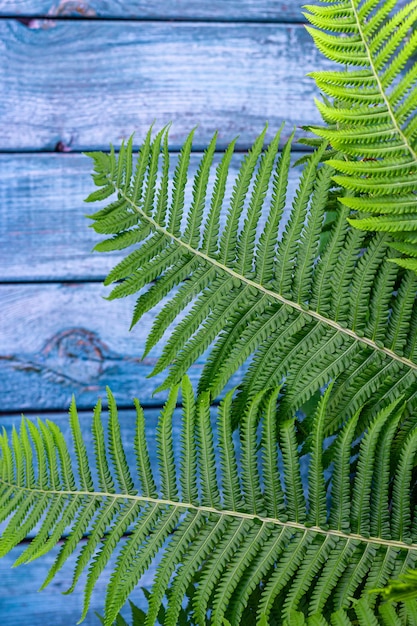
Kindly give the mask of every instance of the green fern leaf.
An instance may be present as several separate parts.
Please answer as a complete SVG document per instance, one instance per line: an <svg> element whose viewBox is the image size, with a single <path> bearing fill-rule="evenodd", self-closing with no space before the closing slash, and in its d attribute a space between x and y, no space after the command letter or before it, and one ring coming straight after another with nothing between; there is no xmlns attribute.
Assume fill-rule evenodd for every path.
<svg viewBox="0 0 417 626"><path fill-rule="evenodd" d="M323 248L319 249L326 211L334 204L334 194L341 191L331 181L334 171L327 163L325 142L306 160L288 221L285 215L291 140L278 156L279 132L263 153L265 129L242 163L233 188L230 205L221 218L234 142L227 150L217 168L210 199L208 179L215 148L215 136L203 157L192 185L192 206L184 207L189 157L192 149L192 132L186 141L175 169L173 189L168 189L168 167L167 132L164 128L152 142L149 133L141 147L130 187L117 185L121 162L114 154L109 159L93 155L102 186L112 185L118 200L92 216L94 228L99 232L111 222L112 236L104 246L124 248L130 239L142 242L111 271L105 283L117 282L109 299L138 293L132 325L164 300L147 340L146 355L170 328L170 334L152 374L171 368L159 390L177 385L189 368L208 348L212 348L202 372L199 389L217 397L238 368L244 365L248 368L234 410L237 418L248 401L264 390L286 384L285 402L281 407L284 420L292 417L295 407L309 400L318 387L334 381L335 389L326 412L325 435L338 426L342 415L352 415L371 399L370 415L402 395L414 403L417 366L414 350L414 330L406 317L414 312L415 302L411 303L411 272L396 273L386 234L372 239L345 223L351 210L343 205ZM162 171L157 175L157 162L162 157ZM384 332L390 318L390 333ZM123 185L130 170L122 176ZM348 191L345 200L353 200Z"/></svg>
<svg viewBox="0 0 417 626"><path fill-rule="evenodd" d="M117 559L105 594L103 624L121 623L118 613L154 559L159 561L144 623L148 626L156 625L163 603L163 625L177 625L187 590L198 572L190 607L194 624L268 624L273 615L279 615L279 623L316 625L408 623L396 606L388 610L367 589L381 588L389 578L403 576L401 584L389 587L402 593L413 576L406 573L417 560L417 529L412 524L414 489L411 469L417 445L415 431L411 431L400 456L391 451L389 445L397 430L402 410L395 401L378 413L356 449L352 444L357 420L349 421L334 434L338 461L331 465L322 454L324 417L335 389L330 385L320 400L311 427L311 452L301 450L296 441L303 423L293 420L280 424L279 406L285 399L279 389L257 395L246 407L239 426L239 438L231 438L233 418L230 393L218 410L217 433L211 429L208 392L194 400L189 379L182 380L183 418L180 429L180 467L173 465L173 420L178 388L174 388L160 417L158 428L158 460L162 489L158 491L144 432L143 413L137 401L136 476L127 472L115 402L109 391L109 421L105 437L98 404L93 415L92 430L95 455L94 463L87 455L74 403L70 412L74 448L70 451L58 427L49 421L34 423L24 419L20 431L0 436L0 503L6 525L0 540L0 553L6 554L37 525L37 535L28 544L16 564L40 557L65 539L43 586L49 583L74 551L78 551L70 592L86 571L83 618L87 612L93 589L113 554ZM384 450L388 456L383 472L375 450ZM214 448L221 450L221 467L214 471ZM278 494L277 507L271 509L271 494ZM351 489L352 507L345 506ZM385 522L374 522L368 511ZM406 611L417 611L417 600ZM36 455L28 454L29 446L33 446ZM304 491L301 475L308 481ZM256 604L250 601L256 592Z"/></svg>
<svg viewBox="0 0 417 626"><path fill-rule="evenodd" d="M339 185L356 193L354 198L340 198L340 202L360 212L349 221L355 227L363 230L389 232L397 250L396 241L407 241L417 227L417 201L415 193L417 177L417 65L414 60L417 44L417 4L415 0L397 8L395 0L382 2L363 0L321 0L318 4L306 6L306 16L314 28L308 27L317 47L329 59L343 65L343 69L311 73L318 86L332 101L316 102L319 110L327 124L327 128L312 127L313 132L326 139L339 154L328 163L342 174L333 178ZM417 273L417 264L407 257L392 261ZM401 248L405 255L411 254L407 248Z"/></svg>

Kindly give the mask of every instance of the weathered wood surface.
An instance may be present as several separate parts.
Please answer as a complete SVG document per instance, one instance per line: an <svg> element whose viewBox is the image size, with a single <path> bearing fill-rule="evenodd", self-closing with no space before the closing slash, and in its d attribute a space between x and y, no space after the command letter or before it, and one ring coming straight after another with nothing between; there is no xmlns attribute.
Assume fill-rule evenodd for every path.
<svg viewBox="0 0 417 626"><path fill-rule="evenodd" d="M81 579L75 591L70 595L63 597L62 593L71 585L71 575L75 565L76 555L70 557L61 573L57 577L44 591L37 592L60 548L56 548L41 559L16 568L11 567L24 548L24 544L15 548L13 552L0 560L0 575L1 579L0 598L0 622L2 626L75 626L79 620L82 612L83 600L83 583L85 577ZM100 626L101 622L94 612L103 613L105 591L115 557L113 557L96 586L92 596L91 607L82 626ZM147 604L144 594L138 586L131 596L132 601L145 611ZM154 568L146 573L140 582L141 586L149 589L152 585L154 573ZM131 624L129 606L123 608L122 613Z"/></svg>
<svg viewBox="0 0 417 626"><path fill-rule="evenodd" d="M213 0L209 2L202 0L163 0L153 3L148 0L87 0L55 0L3 0L0 6L0 15L33 16L48 16L55 18L66 16L82 18L165 19L197 19L225 21L231 20L248 21L302 21L303 6L307 3L303 0L237 0ZM397 0L397 6L403 6L407 0Z"/></svg>
<svg viewBox="0 0 417 626"><path fill-rule="evenodd" d="M83 155L75 154L22 154L18 155L0 155L0 281L102 280L114 264L127 254L114 253L108 254L92 253L92 248L101 239L90 227L84 215L97 209L95 205L85 204L83 200L94 188L91 178L92 161ZM186 206L190 204L192 181L202 154L193 154L190 163L190 183L187 188ZM243 155L237 153L231 163L228 191L229 196ZM300 168L293 168L290 172L288 193L292 196L298 183ZM215 168L222 155L215 155L210 187L214 177ZM171 165L175 167L177 155L171 155ZM103 304L104 309L109 305Z"/></svg>
<svg viewBox="0 0 417 626"><path fill-rule="evenodd" d="M106 303L101 299L109 291L97 283L53 284L9 285L0 285L0 300L2 304L2 313L0 317L0 411L19 411L25 410L65 409L69 406L71 395L75 393L79 407L94 406L98 395L105 393L105 386L109 384L121 406L131 406L133 397L140 397L145 405L160 405L166 398L166 393L152 394L164 378L164 374L149 379L145 378L151 373L162 347L158 344L145 359L141 358L153 318L162 305L145 315L132 332L128 332L134 303L134 297ZM189 376L195 383L198 379L205 360L202 356L190 369ZM237 384L239 376L234 376L230 385Z"/></svg>
<svg viewBox="0 0 417 626"><path fill-rule="evenodd" d="M80 406L92 406L108 384L124 406L129 405L133 396L140 395L145 404L161 404L165 394L152 395L163 376L147 380L161 348L156 348L144 361L140 360L146 338L157 310L150 312L131 334L128 330L135 298L108 303L101 298L110 291L96 283L55 284L51 283L4 285L0 287L2 314L0 321L0 367L2 378L0 389L0 405L2 411L66 409L74 392ZM97 239L84 216L87 207L82 200L92 189L90 160L81 155L16 155L12 158L2 154L0 160L5 184L0 187L0 221L2 225L0 252L3 281L101 279L121 256L90 253ZM293 196L298 179L299 168L290 169L289 197ZM194 382L198 379L203 363L203 359L189 372ZM242 155L236 155L232 167L229 192ZM193 154L191 172L195 172L199 155Z"/></svg>
<svg viewBox="0 0 417 626"><path fill-rule="evenodd" d="M306 72L331 66L315 48L303 25L268 24L136 22L58 21L48 28L30 28L15 20L0 20L1 82L0 150L76 150L108 148L109 142L117 144L136 130L136 137L141 139L153 121L159 127L172 121L171 143L181 145L187 132L197 125L195 148L206 146L215 129L219 129L219 148L239 134L239 148L247 148L268 120L270 125L269 138L282 121L287 121L285 135L290 134L293 126L316 122L320 119L312 98L318 93L313 80L305 76Z"/></svg>
<svg viewBox="0 0 417 626"><path fill-rule="evenodd" d="M0 7L0 15L33 16L47 16L56 17L67 16L83 18L163 19L239 20L298 21L302 18L302 8L305 3L301 0L284 1L279 0L215 0L208 2L201 0L164 0L152 3L147 0L89 0L85 1L71 0L3 0Z"/></svg>

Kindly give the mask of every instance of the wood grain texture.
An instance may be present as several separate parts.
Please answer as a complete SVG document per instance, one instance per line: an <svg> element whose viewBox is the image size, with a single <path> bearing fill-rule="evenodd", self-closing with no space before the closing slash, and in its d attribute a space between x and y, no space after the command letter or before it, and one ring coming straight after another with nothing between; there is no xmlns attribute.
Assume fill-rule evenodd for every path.
<svg viewBox="0 0 417 626"><path fill-rule="evenodd" d="M144 316L132 332L128 332L134 301L134 297L106 303L100 299L110 291L97 283L54 284L0 286L0 300L3 306L0 320L0 408L2 412L13 411L52 409L66 410L74 393L79 407L92 407L96 402L97 396L105 394L105 386L109 384L121 406L131 406L132 397L140 397L145 405L160 405L166 398L166 393L152 394L164 376L159 375L150 379L145 378L151 373L162 347L158 344L145 359L141 358L153 318L162 305ZM193 382L197 381L204 363L202 356L191 368L189 374ZM237 384L239 374L230 381L232 386Z"/></svg>
<svg viewBox="0 0 417 626"><path fill-rule="evenodd" d="M59 17L63 16L80 17L138 19L178 19L233 20L261 20L298 21L302 18L301 11L304 3L300 0L231 0L214 0L209 3L202 0L163 0L153 3L146 0L62 0L58 1L50 0L3 0L0 7L0 15L46 16Z"/></svg>
<svg viewBox="0 0 417 626"><path fill-rule="evenodd" d="M117 144L134 131L141 138L154 120L158 128L172 120L171 140L173 147L181 145L187 132L197 125L195 149L205 147L215 129L219 129L219 148L239 134L239 148L247 148L268 120L270 125L269 137L286 120L286 135L290 134L293 126L320 121L312 97L318 94L313 80L305 76L306 72L332 66L315 48L303 25L149 22L60 21L47 28L29 28L15 20L0 20L0 103L0 150L76 150L108 148L109 142Z"/></svg>
<svg viewBox="0 0 417 626"><path fill-rule="evenodd" d="M126 255L118 253L104 254L92 253L93 246L101 239L89 226L89 221L84 217L86 213L94 211L96 206L85 204L83 200L94 188L91 178L92 161L83 155L75 154L21 154L17 155L0 155L0 264L0 281L102 280L114 264ZM192 179L196 172L201 154L191 155L189 183L186 194L186 207L191 201ZM243 155L237 154L232 161L225 207ZM298 167L290 170L289 197L294 194L300 172ZM210 189L213 183L215 168L222 156L216 153L210 183ZM170 156L173 171L178 157L174 154Z"/></svg>
<svg viewBox="0 0 417 626"><path fill-rule="evenodd" d="M72 572L75 566L76 554L69 558L63 570L44 591L38 592L39 587L45 578L59 551L59 546L39 560L16 568L11 567L25 547L22 545L15 548L13 552L0 559L0 574L2 583L0 591L0 618L2 626L76 626L81 616L83 603L83 583L85 577L81 578L75 590L70 596L61 595L70 585ZM101 622L94 612L103 613L105 591L111 572L111 567L117 558L113 557L98 582L93 593L90 609L82 626L100 626ZM142 591L138 586L130 597L141 609L146 610L147 603ZM151 568L143 577L140 583L141 587L150 588L152 584L155 568ZM127 606L121 611L130 624L130 611Z"/></svg>
<svg viewBox="0 0 417 626"><path fill-rule="evenodd" d="M62 0L58 1L50 0L3 0L0 7L0 15L33 16L49 16L53 18L65 16L84 18L160 19L197 19L226 21L230 20L277 21L299 21L303 19L302 8L306 3L302 0L226 0L213 0L209 2L202 0L162 0L154 4L148 0ZM397 0L397 6L403 6L407 0Z"/></svg>

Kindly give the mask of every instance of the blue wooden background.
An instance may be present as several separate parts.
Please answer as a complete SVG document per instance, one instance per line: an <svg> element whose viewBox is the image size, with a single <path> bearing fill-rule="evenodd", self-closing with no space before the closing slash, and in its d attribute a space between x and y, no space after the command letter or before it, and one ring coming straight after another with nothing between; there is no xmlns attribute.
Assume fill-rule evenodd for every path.
<svg viewBox="0 0 417 626"><path fill-rule="evenodd" d="M76 395L84 428L88 431L90 410L108 383L117 397L127 446L131 442L131 398L138 395L146 409L150 438L163 395L152 396L158 381L146 379L159 352L156 348L148 358L141 360L142 349L154 314L148 314L132 333L128 332L132 303L129 299L107 303L100 298L107 293L100 282L119 256L90 254L97 239L85 220L83 199L92 189L90 160L81 154L83 150L106 149L110 141L117 145L134 131L138 143L154 120L158 127L172 121L171 146L174 154L191 128L198 124L191 170L195 170L199 152L218 128L220 149L239 134L238 150L245 151L268 120L270 137L286 119L285 137L296 127L319 120L313 101L317 89L305 73L326 66L303 27L302 0L159 0L90 0L4 0L0 2L0 396L1 423L9 430L24 410L26 415L53 418L67 431L66 413L72 393ZM22 548L0 561L0 625L71 626L80 617L82 584L71 598L59 594L68 586L69 567L41 594L36 592L54 556L16 569L10 568ZM93 606L101 609L105 577L94 595ZM92 610L84 624L99 624ZM195 381L202 363L196 363L190 374ZM238 153L232 165L236 169L242 156ZM292 171L292 190L298 174ZM150 585L150 574L143 583Z"/></svg>

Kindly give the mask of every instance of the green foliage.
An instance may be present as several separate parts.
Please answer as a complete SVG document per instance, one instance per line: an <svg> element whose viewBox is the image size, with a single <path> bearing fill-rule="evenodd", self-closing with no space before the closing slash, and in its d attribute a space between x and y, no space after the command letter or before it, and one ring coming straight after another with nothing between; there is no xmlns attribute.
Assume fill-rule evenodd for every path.
<svg viewBox="0 0 417 626"><path fill-rule="evenodd" d="M70 592L85 573L83 618L98 578L115 558L105 598L104 626L127 624L119 612L149 566L157 566L147 614L131 604L133 624L196 626L406 626L417 624L416 573L410 570L417 562L417 426L416 182L417 178L417 71L411 60L416 47L417 0L395 11L395 0L325 0L307 7L313 38L324 55L346 67L313 74L321 90L332 99L318 104L327 126L313 129L321 138L308 141L316 149L302 160L303 169L291 208L287 191L292 139L279 151L280 131L265 149L265 128L240 166L229 202L225 200L235 142L230 144L213 174L216 134L201 159L193 181L188 181L193 132L187 137L171 177L167 127L154 136L151 128L135 159L132 138L116 153L93 152L95 190L87 200L103 204L91 217L95 231L105 237L95 248L100 251L129 250L105 280L114 285L109 299L137 294L132 327L150 310L160 307L146 345L145 354L169 334L153 374L170 369L159 389L171 389L156 430L158 473L151 465L143 411L137 400L134 444L135 468L129 466L122 442L115 401L109 391L109 421L104 426L99 402L92 418L93 461L89 456L73 402L69 415L74 449L69 449L59 428L50 421L33 423L23 418L19 432L0 436L0 520L6 524L0 539L0 557L36 529L36 534L15 564L39 558L65 539L42 587L47 586L73 553L78 551ZM185 373L211 347L195 396ZM224 394L225 387L243 364L246 368L237 391ZM179 440L173 421L179 388L183 397ZM210 401L223 393L214 428L211 419ZM192 205L185 207L187 186L192 186Z"/></svg>
<svg viewBox="0 0 417 626"><path fill-rule="evenodd" d="M86 614L94 586L114 553L118 554L106 591L104 625L111 626L118 613L152 561L160 555L144 625L153 625L161 614L165 625L177 625L185 594L199 576L191 600L194 624L222 626L224 618L232 624L310 624L353 619L356 611L360 623L377 610L376 596L370 596L367 591L406 571L417 559L417 532L411 518L417 495L410 475L417 446L417 427L410 432L400 455L389 452L404 407L396 400L376 415L354 453L352 448L358 416L346 422L334 438L334 462L329 465L323 460L325 412L334 390L331 384L322 396L311 423L311 452L301 453L296 441L300 426L296 420L279 421L280 389L259 393L242 414L237 438L233 436L231 408L232 392L228 393L218 410L215 438L210 419L208 393L195 398L188 378L182 381L183 411L178 459L174 453L173 417L179 387L174 387L160 416L157 431L159 477L150 464L142 410L138 402L134 444L137 471L133 474L126 461L114 399L109 391L109 418L105 435L99 403L94 412L92 431L95 455L94 464L88 457L74 403L69 411L74 450L69 450L59 429L51 422L22 420L20 432L1 436L1 518L9 522L0 539L0 555L6 554L36 526L38 532L15 563L22 564L42 556L57 545L63 535L67 536L41 588L48 585L74 551L78 551L70 592L86 569L83 618ZM380 471L377 449L387 452L385 471ZM304 490L301 466L308 463L308 481ZM215 464L215 449L220 457L220 468ZM163 609L162 601L167 593L168 605Z"/></svg>
<svg viewBox="0 0 417 626"><path fill-rule="evenodd" d="M394 601L403 601L417 597L417 570L410 570L400 576L398 580L390 580L388 584L383 588L374 591L381 592L386 599Z"/></svg>
<svg viewBox="0 0 417 626"><path fill-rule="evenodd" d="M163 301L165 305L156 318L146 344L145 356L169 328L170 334L153 373L171 368L160 390L177 383L209 346L213 346L202 373L199 388L217 396L242 364L251 363L242 381L235 411L238 416L246 402L260 391L285 382L287 391L282 409L283 419L312 397L318 387L336 379L335 392L328 410L326 430L330 433L346 414L351 416L372 398L371 413L405 393L412 404L415 400L417 345L417 310L415 300L417 279L412 272L401 272L393 264L384 233L373 238L365 251L365 235L347 225L348 208L338 205L338 216L319 257L320 237L327 208L334 204L334 191L331 186L332 168L322 161L326 156L325 143L306 160L288 220L285 212L291 142L287 143L277 159L279 132L263 154L264 130L240 167L225 219L221 220L226 181L234 144L228 147L217 170L210 200L207 182L215 144L215 136L201 161L193 183L193 200L186 212L183 207L192 137L187 138L175 169L173 189L168 188L168 163L167 130L161 130L152 143L150 130L136 161L132 164L131 141L116 154L91 153L95 163L95 181L99 189L89 196L89 202L113 196L109 205L92 215L96 232L112 236L95 246L99 251L121 249L140 242L110 273L105 284L116 282L109 299L139 293L131 325ZM273 197L265 208L268 189ZM162 169L158 178L158 162L162 157Z"/></svg>
<svg viewBox="0 0 417 626"><path fill-rule="evenodd" d="M328 127L313 128L314 132L328 140L340 154L329 162L340 173L333 179L347 190L353 190L354 195L341 197L341 202L358 213L349 222L361 230L390 233L391 247L405 256L390 260L417 273L417 195L417 67L413 58L417 49L417 1L413 0L406 5L396 9L397 0L322 0L318 4L306 6L306 16L314 27L309 29L319 50L329 59L344 66L344 68L311 73L319 87L331 100L317 101L317 105Z"/></svg>
<svg viewBox="0 0 417 626"><path fill-rule="evenodd" d="M353 626L369 626L381 624L383 626L401 626L401 621L394 607L390 604L382 604L376 609L371 608L364 598L353 604L352 608L348 611L341 609L332 614L329 621L325 619L322 615L314 615L307 618L302 612L291 611L289 618L283 622L277 622L274 620L269 624L275 624L282 623L282 626ZM131 602L132 618L131 626L143 626L146 615ZM415 615L416 605L408 601L404 607L403 613L406 619L410 617L410 624L416 623L413 620ZM195 626L191 616L184 612L178 623L179 626ZM115 623L116 626L127 626L127 623L120 614ZM268 622L264 617L257 621L256 626L268 626ZM230 622L224 618L223 626L231 626ZM163 625L163 616L166 612L163 608L160 621ZM244 625L249 622L243 622Z"/></svg>

